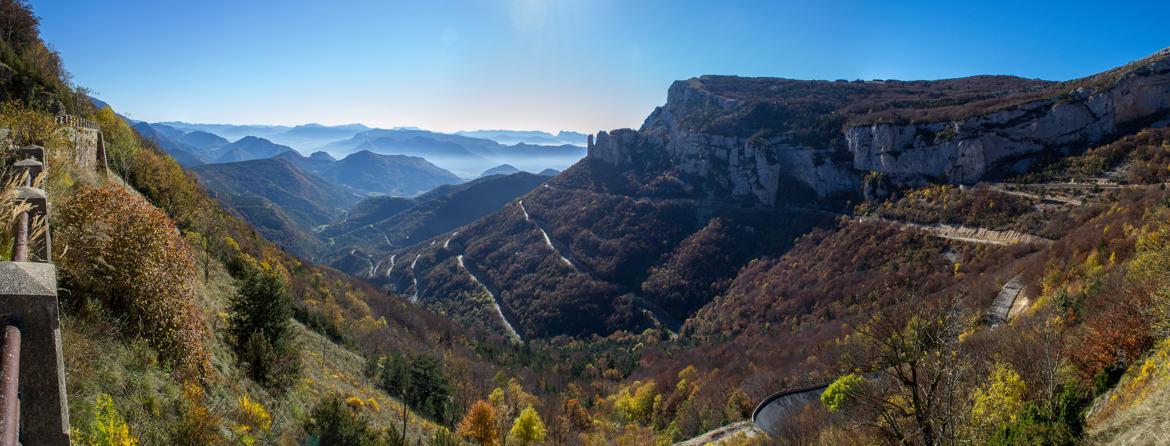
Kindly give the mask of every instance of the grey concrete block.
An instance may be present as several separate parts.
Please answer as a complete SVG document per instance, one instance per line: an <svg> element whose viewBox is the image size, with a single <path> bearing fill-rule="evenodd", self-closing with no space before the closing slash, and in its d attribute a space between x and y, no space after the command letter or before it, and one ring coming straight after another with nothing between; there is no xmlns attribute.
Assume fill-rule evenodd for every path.
<svg viewBox="0 0 1170 446"><path fill-rule="evenodd" d="M45 159L44 155L45 151L43 147L36 145L29 145L21 148L20 150L20 154L22 158L32 158L43 163Z"/></svg>
<svg viewBox="0 0 1170 446"><path fill-rule="evenodd" d="M23 445L69 445L69 421L56 287L56 272L53 264L25 262L0 262L0 314L14 316L19 322L22 334L21 357L19 378L21 393L21 417L24 425Z"/></svg>

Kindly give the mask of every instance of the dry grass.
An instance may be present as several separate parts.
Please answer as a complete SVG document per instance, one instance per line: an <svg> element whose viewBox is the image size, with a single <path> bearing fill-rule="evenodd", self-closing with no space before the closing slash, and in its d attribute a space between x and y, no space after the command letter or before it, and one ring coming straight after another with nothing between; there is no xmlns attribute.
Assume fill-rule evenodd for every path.
<svg viewBox="0 0 1170 446"><path fill-rule="evenodd" d="M1088 419L1087 437L1092 444L1122 444L1127 445L1164 444L1170 436L1170 342L1163 342L1146 360L1133 366L1119 384L1111 391L1101 396L1093 406L1100 406Z"/></svg>

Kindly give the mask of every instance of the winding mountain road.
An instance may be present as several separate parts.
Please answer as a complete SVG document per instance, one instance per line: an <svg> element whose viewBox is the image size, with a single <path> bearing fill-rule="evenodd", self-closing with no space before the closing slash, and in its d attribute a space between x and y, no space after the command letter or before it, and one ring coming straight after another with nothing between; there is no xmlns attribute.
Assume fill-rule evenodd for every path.
<svg viewBox="0 0 1170 446"><path fill-rule="evenodd" d="M901 229L925 233L942 238L971 243L1004 246L1019 243L1035 243L1045 245L1052 243L1052 240L1012 230L1004 231L945 224L933 224L929 225L888 219L881 217L873 217L866 216L857 218L857 222L879 222L894 225Z"/></svg>
<svg viewBox="0 0 1170 446"><path fill-rule="evenodd" d="M989 189L1003 194L1015 196L1045 202L1057 203L1078 206L1083 205L1083 200L1076 198L1072 198L1053 195L1049 195L1041 196L1034 194L1020 191L1010 190L1002 186L990 186Z"/></svg>
<svg viewBox="0 0 1170 446"><path fill-rule="evenodd" d="M364 254L361 257L369 263L369 273L365 276L372 277L373 272L375 269L375 265L372 261L369 256ZM358 256L355 249L351 249L351 255Z"/></svg>
<svg viewBox="0 0 1170 446"><path fill-rule="evenodd" d="M411 270L414 292L410 299L411 303L417 303L419 299L419 289L417 277L415 270L416 265L421 253L418 253L410 265Z"/></svg>
<svg viewBox="0 0 1170 446"><path fill-rule="evenodd" d="M1013 305L1023 288L1023 273L1016 275L1003 286L989 309L987 319L989 324L993 327L1005 323L1009 321L1009 313Z"/></svg>
<svg viewBox="0 0 1170 446"><path fill-rule="evenodd" d="M827 387L828 383L782 392L770 396L764 400L757 406L752 415L752 422L755 428L759 429L774 437L783 438L782 428L785 421L793 415L799 413L808 404L818 399Z"/></svg>
<svg viewBox="0 0 1170 446"><path fill-rule="evenodd" d="M522 338L506 318L502 311L495 293L482 282L477 277L465 264L463 259L464 255L461 254L456 257L458 265L470 276L472 280L487 292L491 299L493 308L498 315L508 333L518 342L523 342Z"/></svg>
<svg viewBox="0 0 1170 446"><path fill-rule="evenodd" d="M558 248L537 220L531 218L523 204L521 199L518 203L526 221L532 223L541 233L546 244L567 266L597 282L614 283L624 292L630 294L635 305L655 322L659 326L667 330L672 338L676 338L682 324L677 321L666 312L664 308L641 296L620 284L601 280L588 271L582 269L568 257L569 253Z"/></svg>
<svg viewBox="0 0 1170 446"><path fill-rule="evenodd" d="M555 252L565 264L576 269L576 266L554 246L548 234L541 225L532 220L523 204L523 200L519 200L518 204L524 216L525 220L532 223L539 231L542 235L547 247Z"/></svg>

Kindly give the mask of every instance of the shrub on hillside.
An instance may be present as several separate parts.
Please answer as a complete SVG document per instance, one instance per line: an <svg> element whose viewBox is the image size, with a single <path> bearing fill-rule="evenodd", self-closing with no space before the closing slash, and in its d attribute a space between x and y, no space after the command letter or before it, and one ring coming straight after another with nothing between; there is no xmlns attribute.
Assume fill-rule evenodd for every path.
<svg viewBox="0 0 1170 446"><path fill-rule="evenodd" d="M342 446L393 445L402 444L399 434L391 428L382 433L376 432L358 411L348 405L340 398L336 396L329 396L315 406L305 427L306 431L316 439L316 444L323 446Z"/></svg>
<svg viewBox="0 0 1170 446"><path fill-rule="evenodd" d="M452 413L451 398L452 390L449 377L444 374L438 358L425 354L406 356L394 354L385 359L381 379L381 386L389 394L399 396L401 400L417 411L442 423L451 422Z"/></svg>
<svg viewBox="0 0 1170 446"><path fill-rule="evenodd" d="M248 254L240 254L244 261L233 262L240 278L238 293L230 304L230 332L232 336L232 345L250 378L271 388L282 389L293 383L299 373L299 362L289 320L292 314L292 305L287 293L284 279L278 272L270 268L264 268L268 264L255 265Z"/></svg>
<svg viewBox="0 0 1170 446"><path fill-rule="evenodd" d="M96 114L95 119L102 129L107 163L112 170L124 178L128 177L139 147L136 135L133 129L107 105Z"/></svg>
<svg viewBox="0 0 1170 446"><path fill-rule="evenodd" d="M128 329L147 338L164 358L183 373L203 375L209 372L208 357L203 342L207 335L202 314L193 304L196 268L192 251L167 216L144 199L135 196L118 186L110 184L100 188L86 188L64 201L58 215L56 260L72 303L79 306L87 298L99 300L114 315L124 321Z"/></svg>
<svg viewBox="0 0 1170 446"><path fill-rule="evenodd" d="M12 132L13 144L17 147L36 144L48 147L61 147L66 145L66 141L61 132L62 126L57 124L53 115L25 105L21 101L10 100L0 103L0 127L7 128ZM10 153L3 153L5 160Z"/></svg>

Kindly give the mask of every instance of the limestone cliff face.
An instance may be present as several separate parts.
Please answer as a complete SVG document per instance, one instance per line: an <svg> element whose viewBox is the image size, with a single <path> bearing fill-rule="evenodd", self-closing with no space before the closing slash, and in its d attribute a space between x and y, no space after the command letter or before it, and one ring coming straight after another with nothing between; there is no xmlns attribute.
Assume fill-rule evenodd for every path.
<svg viewBox="0 0 1170 446"><path fill-rule="evenodd" d="M784 137L750 138L704 133L681 127L676 115L682 113L716 116L740 106L739 101L713 95L703 89L693 80L675 82L670 88L666 105L657 109L648 117L641 130L622 129L599 133L594 144L589 148L588 157L604 161L612 165L633 168L654 168L646 164L647 160L660 160L664 154L681 179L696 186L710 198L749 202L769 206L788 199L790 194L807 196L811 193L821 197L844 191L857 189L859 176L855 174L848 159L833 161L829 152L821 148L799 147Z"/></svg>
<svg viewBox="0 0 1170 446"><path fill-rule="evenodd" d="M1110 137L1146 126L1165 126L1170 118L1170 59L1163 59L1123 74L1113 85L1095 90L1080 88L1065 96L1034 101L958 121L903 125L879 124L849 128L845 132L848 148L853 155L855 169L883 172L905 181L943 178L953 183L974 183L996 168L1020 171L1029 163L1027 156L1045 150L1067 151L1102 142Z"/></svg>
<svg viewBox="0 0 1170 446"><path fill-rule="evenodd" d="M1170 48L1133 66L1111 71L1090 79L1096 81L1062 95L983 112L961 120L904 124L879 123L844 128L839 137L820 142L796 141L785 132L762 133L769 136L727 135L688 127L697 122L710 122L750 109L745 100L721 96L706 90L699 78L675 82L669 89L667 102L648 117L640 130L622 129L598 134L595 143L589 146L588 157L627 169L668 169L710 198L752 202L769 207L795 196L827 197L835 194L860 192L863 177L869 172L885 173L885 178L908 186L937 180L963 184L974 183L993 173L1022 172L1037 152L1077 150L1147 126L1170 125Z"/></svg>

